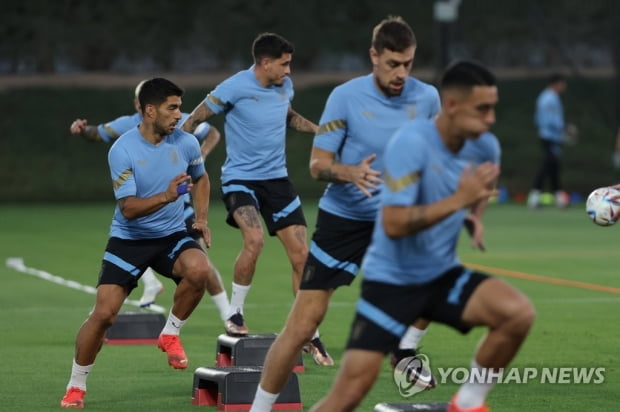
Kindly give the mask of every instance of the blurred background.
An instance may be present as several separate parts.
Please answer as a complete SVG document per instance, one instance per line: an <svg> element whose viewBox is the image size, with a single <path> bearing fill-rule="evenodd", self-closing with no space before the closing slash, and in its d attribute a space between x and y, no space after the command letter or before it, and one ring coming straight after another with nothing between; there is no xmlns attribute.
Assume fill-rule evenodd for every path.
<svg viewBox="0 0 620 412"><path fill-rule="evenodd" d="M488 65L499 76L500 96L497 124L492 129L503 144L501 184L511 201L522 201L530 187L541 156L533 120L534 102L553 71L568 75L568 90L563 96L567 120L580 128L579 141L564 148L562 177L566 191L585 197L595 187L612 184L620 177L612 162L620 110L620 83L617 77L620 64L620 4L610 0L526 0L518 2L506 0L381 0L300 1L278 0L137 0L131 1L23 0L0 3L0 175L3 179L0 201L90 201L113 200L107 165L107 144L88 142L69 133L69 125L76 117L87 118L93 126L133 112L133 89L142 78L166 76L186 89L182 111L190 112L219 81L251 65L251 42L260 31L276 31L296 45L292 68L296 94L293 106L297 111L317 123L328 94L335 85L371 70L368 57L371 29L388 14L401 15L410 23L419 41L413 75L434 84L444 66L456 58L474 58ZM290 175L303 198L319 197L325 185L311 180L307 167L312 137L291 132L287 144ZM222 142L206 161L215 192L219 190L219 170L225 155ZM215 117L212 124L223 132L223 118Z"/></svg>

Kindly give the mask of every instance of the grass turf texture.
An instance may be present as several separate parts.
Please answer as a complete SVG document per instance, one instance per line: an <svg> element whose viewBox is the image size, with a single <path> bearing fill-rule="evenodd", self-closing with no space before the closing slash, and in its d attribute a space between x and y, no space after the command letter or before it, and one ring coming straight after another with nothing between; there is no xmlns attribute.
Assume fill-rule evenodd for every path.
<svg viewBox="0 0 620 412"><path fill-rule="evenodd" d="M23 256L26 265L88 285L95 285L113 207L113 203L69 205L0 205L0 280L0 336L2 409L9 411L45 411L57 409L69 377L75 334L94 303L94 296L13 271L4 265L6 257ZM512 365L516 367L605 367L606 372L604 384L543 384L536 379L526 384L501 384L491 392L489 403L494 411L616 411L620 396L620 327L619 294L503 277L530 297L537 309L538 316L530 336ZM490 205L485 218L487 253L472 251L466 238L462 238L459 248L463 262L550 277L620 288L618 262L618 227L601 228L588 221L581 204L565 210L547 209L531 211L520 205ZM86 409L93 411L168 411L199 410L190 402L194 368L214 365L216 338L223 330L213 302L206 296L181 333L190 364L186 371L175 371L167 366L165 355L153 346L103 346L88 382ZM253 333L278 332L282 326L292 302L289 264L277 239L268 239L258 265L254 283L247 300L246 319ZM333 380L342 355L360 283L357 279L353 286L336 291L321 331L323 339L337 364L335 369L315 366L309 356L303 356L307 371L299 375L303 402L306 410L325 394ZM422 352L429 356L432 368L468 367L475 346L484 332L481 328L464 337L442 325L432 325L422 342ZM215 198L210 218L213 237L211 256L223 275L226 288L230 290L232 264L240 246L240 235L224 223L224 210ZM446 384L408 399L400 398L386 359L380 378L359 409L368 412L379 402L448 401L457 388L457 384ZM169 309L174 283L165 280L166 291L156 302ZM310 229L315 217L314 200L308 200L306 210ZM137 300L142 291L139 287L130 297Z"/></svg>

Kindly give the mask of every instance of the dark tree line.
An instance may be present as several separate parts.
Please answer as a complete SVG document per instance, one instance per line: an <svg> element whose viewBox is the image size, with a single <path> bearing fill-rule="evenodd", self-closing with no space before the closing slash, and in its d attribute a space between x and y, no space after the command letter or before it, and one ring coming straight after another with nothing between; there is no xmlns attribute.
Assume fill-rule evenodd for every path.
<svg viewBox="0 0 620 412"><path fill-rule="evenodd" d="M612 0L530 0L517 2L512 0L463 0L460 5L458 19L443 30L444 42L438 43L439 27L433 16L434 1L428 0L314 0L302 1L280 0L105 0L22 0L0 3L0 73L88 71L138 72L143 70L190 71L239 68L249 63L251 39L261 31L274 31L284 35L296 44L295 65L298 70L351 69L366 62L371 28L387 14L400 14L413 26L419 41L416 66L432 66L444 51L448 57L473 57L495 66L545 67L571 65L575 68L613 63L618 41L618 6Z"/></svg>

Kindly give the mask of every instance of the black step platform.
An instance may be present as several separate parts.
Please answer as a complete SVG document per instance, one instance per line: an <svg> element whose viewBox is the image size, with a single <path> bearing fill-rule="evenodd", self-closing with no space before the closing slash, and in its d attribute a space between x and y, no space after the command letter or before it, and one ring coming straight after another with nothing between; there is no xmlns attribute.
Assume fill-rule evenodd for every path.
<svg viewBox="0 0 620 412"><path fill-rule="evenodd" d="M249 410L251 406L260 378L262 367L258 366L228 366L224 367L200 367L195 370L192 397L192 404L200 406L217 406L218 410L227 411ZM302 410L302 406L297 376L293 372L272 408L274 410Z"/></svg>
<svg viewBox="0 0 620 412"><path fill-rule="evenodd" d="M115 323L107 330L105 338L105 343L110 344L156 344L160 333L165 324L166 320L163 314L135 312L118 313Z"/></svg>
<svg viewBox="0 0 620 412"><path fill-rule="evenodd" d="M278 334L271 333L269 334L253 334L238 337L222 334L218 336L216 350L216 366L262 366L267 353ZM293 371L297 373L305 371L303 363L302 357L300 353Z"/></svg>

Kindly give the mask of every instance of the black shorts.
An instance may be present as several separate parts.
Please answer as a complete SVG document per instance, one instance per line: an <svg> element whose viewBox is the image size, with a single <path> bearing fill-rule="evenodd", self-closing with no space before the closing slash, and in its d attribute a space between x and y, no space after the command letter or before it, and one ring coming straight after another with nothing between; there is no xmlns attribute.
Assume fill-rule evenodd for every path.
<svg viewBox="0 0 620 412"><path fill-rule="evenodd" d="M350 285L359 271L362 259L370 243L374 225L374 221L361 221L344 218L319 209L315 231L312 237L309 253L304 269L299 289L312 290L322 290L333 289L345 285Z"/></svg>
<svg viewBox="0 0 620 412"><path fill-rule="evenodd" d="M347 348L351 348L377 351L386 353L396 348L401 338L412 323L419 318L446 324L463 333L468 333L472 326L462 323L462 314L467 302L480 283L489 278L488 275L459 266L450 270L431 282L419 285L396 285L363 280L361 297L358 302L355 317L352 325Z"/></svg>
<svg viewBox="0 0 620 412"><path fill-rule="evenodd" d="M121 239L114 237L109 238L102 263L98 284L115 284L127 287L129 291L136 287L138 279L149 266L159 273L172 279L177 283L182 279L174 276L172 272L175 261L184 250L194 248L202 250L199 244L185 232L178 232L162 238L134 240Z"/></svg>
<svg viewBox="0 0 620 412"><path fill-rule="evenodd" d="M278 230L294 225L306 226L306 221L301 206L301 201L289 179L285 178L258 181L254 180L232 180L223 184L221 188L222 197L228 212L226 222L233 227L238 227L233 217L234 211L243 206L254 206L262 215L270 235L274 236Z"/></svg>

